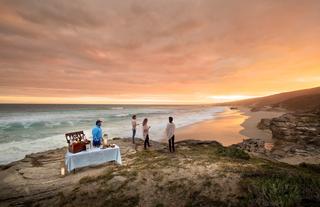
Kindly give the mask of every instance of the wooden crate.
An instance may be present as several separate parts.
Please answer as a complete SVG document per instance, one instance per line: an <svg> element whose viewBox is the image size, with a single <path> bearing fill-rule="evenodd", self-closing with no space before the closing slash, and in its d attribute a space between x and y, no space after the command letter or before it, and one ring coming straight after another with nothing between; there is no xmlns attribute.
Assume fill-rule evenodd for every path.
<svg viewBox="0 0 320 207"><path fill-rule="evenodd" d="M75 143L72 143L69 148L69 151L72 153L77 153L82 151L86 151L86 143L84 142L79 142Z"/></svg>
<svg viewBox="0 0 320 207"><path fill-rule="evenodd" d="M68 145L69 152L74 153L76 153L87 150L86 149L86 145L90 145L90 141L88 140L84 141L85 135L83 131L78 131L76 132L66 133L65 135Z"/></svg>

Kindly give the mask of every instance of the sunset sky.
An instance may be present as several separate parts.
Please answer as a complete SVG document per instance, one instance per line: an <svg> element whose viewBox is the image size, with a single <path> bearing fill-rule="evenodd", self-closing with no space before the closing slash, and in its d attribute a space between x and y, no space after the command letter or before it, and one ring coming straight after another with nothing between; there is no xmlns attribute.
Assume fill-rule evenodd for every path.
<svg viewBox="0 0 320 207"><path fill-rule="evenodd" d="M136 103L207 103L261 96L287 91L320 86L320 0L251 0L131 0L69 0L0 0L0 103L121 103L125 104Z"/></svg>

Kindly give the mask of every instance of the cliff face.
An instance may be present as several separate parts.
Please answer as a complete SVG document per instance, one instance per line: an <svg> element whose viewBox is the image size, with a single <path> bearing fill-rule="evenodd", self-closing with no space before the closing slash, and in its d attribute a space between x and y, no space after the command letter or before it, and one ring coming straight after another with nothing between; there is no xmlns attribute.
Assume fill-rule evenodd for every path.
<svg viewBox="0 0 320 207"><path fill-rule="evenodd" d="M255 157L251 157L242 150L232 147L225 147L214 141L186 141L178 142L176 146L176 153L169 153L166 144L154 142L149 150L143 150L143 140L137 140L136 145L131 145L131 139L119 139L110 141L120 146L123 162L122 167L111 163L99 166L80 169L74 174L69 174L63 177L59 177L59 167L66 149L54 150L31 155L20 161L4 166L0 170L0 206L131 206L241 206L283 206L283 202L290 206L307 206L320 202L320 171L318 165L293 166L277 162L273 162Z"/></svg>
<svg viewBox="0 0 320 207"><path fill-rule="evenodd" d="M277 118L274 118L268 121L266 120L262 120L259 125L259 128L269 128L272 132L273 138L291 142L295 142L299 144L310 144L320 146L320 113L318 110L313 112L305 113L291 113L285 114Z"/></svg>
<svg viewBox="0 0 320 207"><path fill-rule="evenodd" d="M264 153L267 157L276 160L292 164L298 164L303 162L314 163L319 163L320 159L320 110L306 113L288 113L276 118L270 119L262 119L257 127L263 130L267 129L271 130L272 134L275 144L271 151Z"/></svg>

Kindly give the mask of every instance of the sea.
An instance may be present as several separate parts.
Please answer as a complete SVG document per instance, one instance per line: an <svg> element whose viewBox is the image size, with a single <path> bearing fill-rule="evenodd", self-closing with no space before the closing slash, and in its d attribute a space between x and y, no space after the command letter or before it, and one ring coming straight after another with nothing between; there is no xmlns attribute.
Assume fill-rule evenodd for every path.
<svg viewBox="0 0 320 207"><path fill-rule="evenodd" d="M177 128L187 126L202 121L216 118L220 113L225 111L226 107L219 107L204 105L191 106L187 105L172 106L138 105L71 105L21 104L0 104L0 165L6 164L23 158L28 154L54 149L67 146L65 137L65 133L83 130L87 137L91 138L91 130L94 126L97 119L101 119L104 121L102 126L103 134L108 134L108 138L119 137L131 137L132 132L131 125L131 118L133 114L137 114L137 122L141 123L144 118L148 118L150 127L150 139L160 141L164 139L164 132L169 116L173 116ZM137 137L142 137L142 130L140 125L137 130Z"/></svg>

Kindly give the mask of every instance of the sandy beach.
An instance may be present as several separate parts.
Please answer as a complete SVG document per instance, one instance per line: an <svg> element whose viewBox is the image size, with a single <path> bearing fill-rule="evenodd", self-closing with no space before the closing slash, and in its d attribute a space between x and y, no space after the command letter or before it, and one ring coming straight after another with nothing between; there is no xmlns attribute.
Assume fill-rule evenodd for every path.
<svg viewBox="0 0 320 207"><path fill-rule="evenodd" d="M251 112L249 108L242 107L237 110L232 110L230 109L222 113L215 119L205 121L177 129L176 135L176 139L179 140L195 139L202 140L214 140L219 142L226 146L239 143L243 141L243 139L253 138L257 138L262 140L268 143L272 142L272 133L268 130L261 130L257 128L257 125L262 118L270 118L277 117L283 114L283 112L265 111Z"/></svg>
<svg viewBox="0 0 320 207"><path fill-rule="evenodd" d="M284 114L286 112L280 111L257 111L253 112L248 108L241 108L240 110L242 114L242 115L247 117L246 119L241 125L243 128L239 133L248 138L254 138L261 139L267 143L272 143L275 141L272 139L272 135L270 130L261 130L257 128L257 124L259 123L261 119L269 119L273 118L278 117Z"/></svg>

